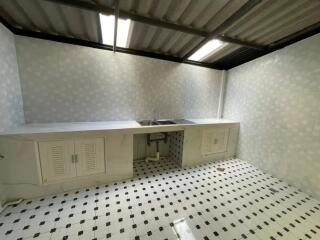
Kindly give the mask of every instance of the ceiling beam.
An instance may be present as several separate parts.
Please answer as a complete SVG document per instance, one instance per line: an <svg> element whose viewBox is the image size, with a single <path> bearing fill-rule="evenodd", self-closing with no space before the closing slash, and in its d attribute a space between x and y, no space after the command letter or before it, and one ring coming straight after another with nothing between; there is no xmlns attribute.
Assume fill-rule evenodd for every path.
<svg viewBox="0 0 320 240"><path fill-rule="evenodd" d="M296 42L314 35L320 33L320 22L318 22L305 28L297 32L291 34L285 37L270 44L270 50L274 51L287 46L291 44Z"/></svg>
<svg viewBox="0 0 320 240"><path fill-rule="evenodd" d="M9 22L0 15L0 23L2 24L12 32L14 32L15 28L10 24L9 23ZM1 6L0 9L1 11Z"/></svg>
<svg viewBox="0 0 320 240"><path fill-rule="evenodd" d="M117 39L118 27L119 11L119 4L120 0L116 0L115 2L114 15L115 16L114 23L114 35L113 48L113 52L115 52L117 47L116 45L117 43Z"/></svg>
<svg viewBox="0 0 320 240"><path fill-rule="evenodd" d="M48 33L32 31L23 29L15 28L10 25L10 30L17 35L36 38L47 40L64 43L89 47L113 51L113 46L85 40L69 37L55 35ZM132 49L128 48L117 47L117 52L146 57L152 58L169 61L173 62L182 63L182 58L174 56L167 55L156 53L139 50ZM215 68L215 65L210 63L203 63L190 61L186 61L185 64L195 65L208 68L220 70L225 70L221 68Z"/></svg>
<svg viewBox="0 0 320 240"><path fill-rule="evenodd" d="M275 42L271 46L268 51L264 52L257 53L257 55L251 55L249 59L245 59L242 61L231 65L220 61L221 60L216 61L213 63L206 63L196 62L188 60L185 61L181 58L173 56L138 50L126 48L117 48L118 52L135 55L142 56L169 61L180 63L183 62L187 64L200 66L203 67L220 70L227 70L231 68L252 60L256 58L277 50L314 35L320 33L320 23L316 23L296 33L289 35L289 36ZM75 45L77 45L101 49L112 51L113 50L112 46L90 41L75 38L56 35L48 33L32 31L14 27L6 20L0 15L0 23L9 29L13 34L24 36L59 42ZM230 54L230 57L234 59L234 55Z"/></svg>
<svg viewBox="0 0 320 240"><path fill-rule="evenodd" d="M99 43L102 43L103 42L102 35L101 27L100 27L101 25L100 16L98 12L97 11L96 16L97 32L97 38Z"/></svg>
<svg viewBox="0 0 320 240"><path fill-rule="evenodd" d="M225 21L220 25L204 39L198 44L189 51L183 56L183 59L186 60L197 51L204 45L211 40L223 34L224 31L246 14L252 9L260 3L263 1L261 0L248 0L244 5L233 14Z"/></svg>
<svg viewBox="0 0 320 240"><path fill-rule="evenodd" d="M197 29L190 27L181 25L166 21L152 18L143 16L127 11L119 10L119 17L124 18L128 18L134 21L155 26L173 30L182 32L207 38L210 34L206 31ZM98 12L109 15L114 13L114 9L109 7L82 1L66 0L44 0L47 1L62 4L87 10ZM262 46L252 43L224 36L219 36L218 38L225 42L232 43L243 46L256 49L263 50L266 46Z"/></svg>
<svg viewBox="0 0 320 240"><path fill-rule="evenodd" d="M224 42L235 44L245 47L255 49L255 50L268 51L269 49L269 47L268 46L264 46L249 42L245 41L244 41L230 37L224 35L220 35L215 38L218 39Z"/></svg>
<svg viewBox="0 0 320 240"><path fill-rule="evenodd" d="M134 21L165 28L183 32L204 37L208 36L208 32L190 27L177 24L170 22L165 21L151 18L140 15L127 11L119 10L119 17L124 18L128 18ZM88 2L81 1L67 0L45 0L45 1L62 4L87 10L98 12L109 15L114 13L114 9L110 7L105 6L96 4L92 4Z"/></svg>

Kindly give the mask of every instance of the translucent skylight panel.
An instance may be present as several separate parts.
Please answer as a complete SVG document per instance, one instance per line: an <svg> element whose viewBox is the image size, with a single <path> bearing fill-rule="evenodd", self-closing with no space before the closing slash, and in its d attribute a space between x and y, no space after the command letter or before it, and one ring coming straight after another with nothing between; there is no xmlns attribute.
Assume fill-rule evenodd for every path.
<svg viewBox="0 0 320 240"><path fill-rule="evenodd" d="M113 45L114 37L114 28L115 16L113 15L109 15L99 14L100 18L101 29L102 35L102 39L103 43L109 45ZM129 19L123 19L119 18L118 21L117 41L116 45L119 47L123 47L124 48L128 47L129 43L128 42L128 38L131 24L131 20Z"/></svg>
<svg viewBox="0 0 320 240"><path fill-rule="evenodd" d="M206 58L207 56L212 55L213 52L218 50L223 44L223 42L219 40L214 39L208 42L204 45L201 48L188 58L190 60L196 61L200 61Z"/></svg>

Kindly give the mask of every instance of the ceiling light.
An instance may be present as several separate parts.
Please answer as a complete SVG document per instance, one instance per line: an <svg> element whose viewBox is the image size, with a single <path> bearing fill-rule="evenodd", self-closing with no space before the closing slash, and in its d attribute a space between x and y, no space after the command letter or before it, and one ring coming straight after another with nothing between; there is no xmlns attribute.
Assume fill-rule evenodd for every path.
<svg viewBox="0 0 320 240"><path fill-rule="evenodd" d="M102 38L103 44L112 45L113 45L114 37L114 23L115 19L114 15L109 15L99 14L100 19L100 23L102 35ZM128 37L131 24L131 20L129 19L120 19L119 17L118 22L117 41L116 45L119 47L124 47L122 48L128 47Z"/></svg>
<svg viewBox="0 0 320 240"><path fill-rule="evenodd" d="M204 59L208 56L212 54L212 53L220 48L223 44L223 42L215 39L208 42L204 45L201 48L188 58L190 60L196 61L200 61Z"/></svg>

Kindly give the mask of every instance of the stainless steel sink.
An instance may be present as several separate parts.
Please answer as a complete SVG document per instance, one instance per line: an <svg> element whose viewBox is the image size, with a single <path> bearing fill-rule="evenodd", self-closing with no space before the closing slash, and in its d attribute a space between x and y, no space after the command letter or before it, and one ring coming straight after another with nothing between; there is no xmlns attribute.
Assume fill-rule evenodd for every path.
<svg viewBox="0 0 320 240"><path fill-rule="evenodd" d="M142 120L137 122L142 126L146 126L159 125L156 121L150 120Z"/></svg>
<svg viewBox="0 0 320 240"><path fill-rule="evenodd" d="M145 120L137 121L141 126L145 126L166 125L185 124L193 124L193 122L183 119L179 119L175 120Z"/></svg>
<svg viewBox="0 0 320 240"><path fill-rule="evenodd" d="M137 122L142 126L146 126L161 125L172 125L177 124L173 121L169 120L142 120Z"/></svg>
<svg viewBox="0 0 320 240"><path fill-rule="evenodd" d="M172 125L177 124L172 120L156 120L156 123L159 125Z"/></svg>

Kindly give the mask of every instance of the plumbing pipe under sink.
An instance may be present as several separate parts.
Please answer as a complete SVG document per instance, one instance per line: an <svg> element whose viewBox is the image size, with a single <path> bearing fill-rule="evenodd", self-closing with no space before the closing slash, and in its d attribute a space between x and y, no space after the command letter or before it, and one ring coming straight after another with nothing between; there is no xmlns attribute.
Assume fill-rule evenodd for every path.
<svg viewBox="0 0 320 240"><path fill-rule="evenodd" d="M162 140L165 143L167 143L168 137L168 133L158 133L154 134L147 134L147 143L149 147L153 141L154 142L156 143L156 156L154 157L146 157L145 161L147 162L152 161L159 161L161 159L160 154L159 144Z"/></svg>

